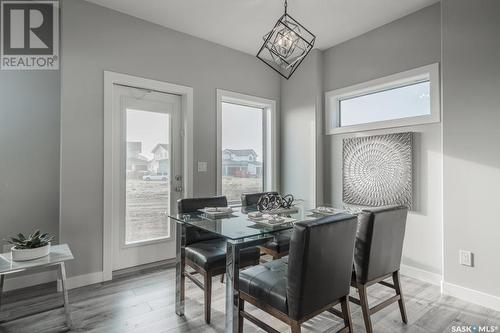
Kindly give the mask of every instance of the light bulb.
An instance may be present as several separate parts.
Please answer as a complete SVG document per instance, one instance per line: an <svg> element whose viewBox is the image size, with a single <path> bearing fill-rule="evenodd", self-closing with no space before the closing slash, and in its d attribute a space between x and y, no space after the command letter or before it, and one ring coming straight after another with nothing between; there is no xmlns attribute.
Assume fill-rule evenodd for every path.
<svg viewBox="0 0 500 333"><path fill-rule="evenodd" d="M279 34L279 36L276 41L278 51L280 55L284 57L288 57L294 51L298 38L297 34L293 31L288 29L286 29Z"/></svg>

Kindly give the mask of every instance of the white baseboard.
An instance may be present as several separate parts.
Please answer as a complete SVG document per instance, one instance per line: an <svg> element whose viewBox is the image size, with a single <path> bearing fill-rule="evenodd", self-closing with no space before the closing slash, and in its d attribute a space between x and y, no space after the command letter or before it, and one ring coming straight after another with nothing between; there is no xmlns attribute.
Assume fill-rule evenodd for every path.
<svg viewBox="0 0 500 333"><path fill-rule="evenodd" d="M10 291L14 290L38 285L51 282L57 282L57 290L61 292L61 286L57 270L45 271L33 273L28 272L19 274L13 274L6 277L3 291ZM67 289L73 289L97 283L103 282L103 272L95 272L93 273L85 274L67 278Z"/></svg>
<svg viewBox="0 0 500 333"><path fill-rule="evenodd" d="M400 273L403 275L436 285L441 287L442 283L442 275L434 273L407 265L401 264L400 269Z"/></svg>
<svg viewBox="0 0 500 333"><path fill-rule="evenodd" d="M11 274L6 277L4 287L4 291L9 291L33 286L46 283L53 282L57 281L57 271L45 271L29 274Z"/></svg>
<svg viewBox="0 0 500 333"><path fill-rule="evenodd" d="M103 282L103 272L95 272L93 273L85 274L67 278L67 288L69 289L73 289L93 284Z"/></svg>
<svg viewBox="0 0 500 333"><path fill-rule="evenodd" d="M500 311L500 297L492 295L479 291L450 283L444 281L443 286L443 294L449 295L460 299L498 311Z"/></svg>

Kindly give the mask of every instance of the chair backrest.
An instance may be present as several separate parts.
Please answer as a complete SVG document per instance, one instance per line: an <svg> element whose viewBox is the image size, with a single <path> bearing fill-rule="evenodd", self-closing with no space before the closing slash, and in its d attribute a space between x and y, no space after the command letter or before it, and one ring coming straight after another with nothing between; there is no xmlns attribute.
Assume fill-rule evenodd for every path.
<svg viewBox="0 0 500 333"><path fill-rule="evenodd" d="M349 214L338 214L310 221L299 222L295 224L291 240L288 263L287 286L288 315L296 321L333 303L342 297L349 294L353 260L354 245L357 223L356 217Z"/></svg>
<svg viewBox="0 0 500 333"><path fill-rule="evenodd" d="M227 198L224 196L218 196L216 197L192 198L179 199L177 202L178 208L178 214L194 213L203 208L208 207L227 207ZM186 245L188 245L201 241L209 240L219 238L216 234L196 228L191 226L186 226Z"/></svg>
<svg viewBox="0 0 500 333"><path fill-rule="evenodd" d="M407 207L393 206L391 207L384 207L362 211L358 218L358 228L356 236L356 240L354 262L357 283L364 283L389 274L399 270L400 266L407 214Z"/></svg>
<svg viewBox="0 0 500 333"><path fill-rule="evenodd" d="M278 192L262 192L258 193L245 193L241 195L241 200L242 206L256 206L261 196L268 194L278 194Z"/></svg>

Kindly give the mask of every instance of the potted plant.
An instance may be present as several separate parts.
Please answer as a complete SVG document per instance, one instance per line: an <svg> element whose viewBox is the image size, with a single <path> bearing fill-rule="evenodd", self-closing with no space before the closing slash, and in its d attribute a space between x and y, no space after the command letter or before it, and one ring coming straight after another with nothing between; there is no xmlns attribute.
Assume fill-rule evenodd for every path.
<svg viewBox="0 0 500 333"><path fill-rule="evenodd" d="M31 260L43 257L48 255L50 251L50 242L54 237L49 235L48 233L42 233L38 229L27 237L20 232L16 237L11 237L8 241L10 244L15 245L11 248L12 258L13 261L24 261Z"/></svg>

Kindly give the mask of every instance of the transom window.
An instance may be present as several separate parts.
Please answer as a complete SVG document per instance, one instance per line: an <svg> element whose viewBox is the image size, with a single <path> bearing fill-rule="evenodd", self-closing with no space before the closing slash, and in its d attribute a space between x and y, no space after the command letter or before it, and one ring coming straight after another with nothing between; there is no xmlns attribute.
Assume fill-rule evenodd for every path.
<svg viewBox="0 0 500 333"><path fill-rule="evenodd" d="M353 86L340 89L326 93L327 121L327 134L333 134L402 126L414 125L439 121L439 88L438 65L435 64Z"/></svg>

